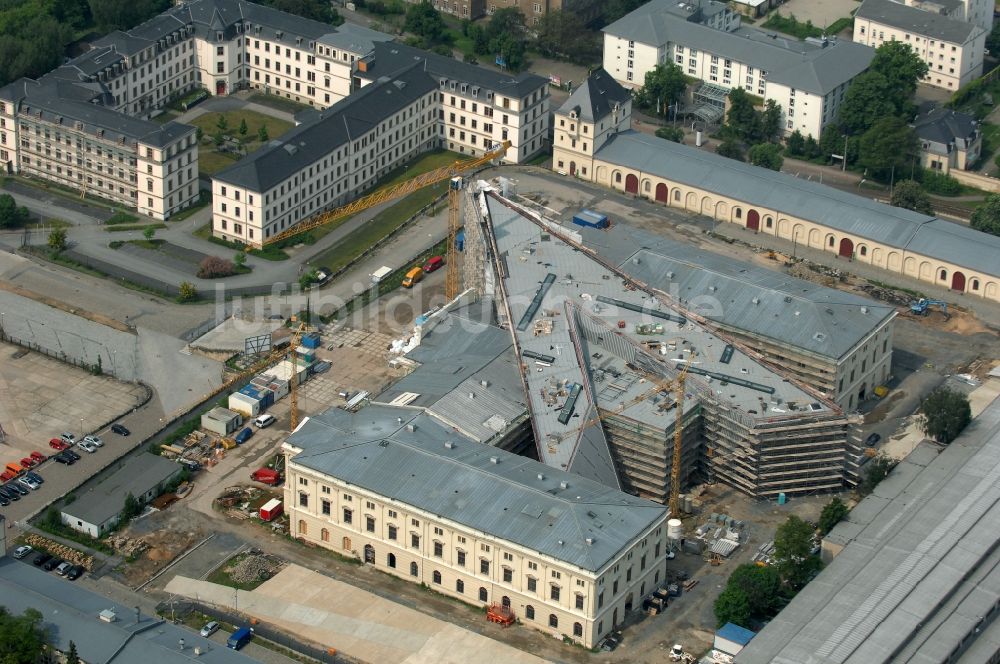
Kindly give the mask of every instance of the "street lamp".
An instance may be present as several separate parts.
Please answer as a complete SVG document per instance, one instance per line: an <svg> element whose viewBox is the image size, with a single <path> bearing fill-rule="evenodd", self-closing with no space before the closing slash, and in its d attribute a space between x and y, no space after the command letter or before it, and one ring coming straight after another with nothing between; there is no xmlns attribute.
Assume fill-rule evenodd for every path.
<svg viewBox="0 0 1000 664"><path fill-rule="evenodd" d="M793 259L796 258L796 251L797 243L798 229L796 229L793 233Z"/></svg>

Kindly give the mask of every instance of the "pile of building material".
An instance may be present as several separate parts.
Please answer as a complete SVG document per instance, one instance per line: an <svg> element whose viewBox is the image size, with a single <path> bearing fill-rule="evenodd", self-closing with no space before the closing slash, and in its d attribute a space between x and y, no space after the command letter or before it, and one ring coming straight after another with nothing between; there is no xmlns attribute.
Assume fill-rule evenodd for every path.
<svg viewBox="0 0 1000 664"><path fill-rule="evenodd" d="M263 555L249 554L225 570L233 581L240 584L249 584L269 579L282 568L281 562Z"/></svg>
<svg viewBox="0 0 1000 664"><path fill-rule="evenodd" d="M94 560L91 556L33 533L29 533L24 539L25 543L31 546L35 549L42 550L73 564L82 566L89 571L94 569Z"/></svg>
<svg viewBox="0 0 1000 664"><path fill-rule="evenodd" d="M712 513L708 522L700 526L695 532L695 539L700 540L710 552L723 558L729 557L740 545L745 539L745 524L724 514Z"/></svg>
<svg viewBox="0 0 1000 664"><path fill-rule="evenodd" d="M761 563L769 565L773 563L773 557L775 549L773 540L761 545L752 558L752 562L757 563Z"/></svg>
<svg viewBox="0 0 1000 664"><path fill-rule="evenodd" d="M144 540L136 538L131 538L121 535L113 535L107 539L107 543L114 549L128 558L134 558L142 554L150 548L149 544Z"/></svg>

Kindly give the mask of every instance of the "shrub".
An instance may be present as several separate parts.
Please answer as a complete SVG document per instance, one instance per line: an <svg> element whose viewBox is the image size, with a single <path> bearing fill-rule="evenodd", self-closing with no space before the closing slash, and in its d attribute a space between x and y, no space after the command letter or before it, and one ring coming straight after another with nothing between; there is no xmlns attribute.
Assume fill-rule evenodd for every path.
<svg viewBox="0 0 1000 664"><path fill-rule="evenodd" d="M924 171L922 178L922 184L925 191L932 194L947 196L956 196L960 194L962 190L961 184L953 177L933 171Z"/></svg>
<svg viewBox="0 0 1000 664"><path fill-rule="evenodd" d="M181 303L195 300L198 296L197 290L195 286L189 282L185 281L179 285L179 291L177 299Z"/></svg>
<svg viewBox="0 0 1000 664"><path fill-rule="evenodd" d="M209 256L201 261L197 274L198 278L208 279L224 277L233 275L237 271L232 261L216 256Z"/></svg>

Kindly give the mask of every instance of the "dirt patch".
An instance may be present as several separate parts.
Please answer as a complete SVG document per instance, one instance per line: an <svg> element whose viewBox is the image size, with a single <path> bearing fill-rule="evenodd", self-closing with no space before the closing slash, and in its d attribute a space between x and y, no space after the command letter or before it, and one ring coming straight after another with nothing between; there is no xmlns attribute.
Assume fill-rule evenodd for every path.
<svg viewBox="0 0 1000 664"><path fill-rule="evenodd" d="M145 535L140 538L149 548L139 554L134 561L127 563L121 571L126 583L132 587L136 586L144 582L161 570L166 565L205 537L205 533L200 530L186 531L181 530L177 531L160 530Z"/></svg>
<svg viewBox="0 0 1000 664"><path fill-rule="evenodd" d="M881 422L890 412L895 404L906 397L906 391L896 390L882 401L871 411L865 415L865 424L871 424Z"/></svg>

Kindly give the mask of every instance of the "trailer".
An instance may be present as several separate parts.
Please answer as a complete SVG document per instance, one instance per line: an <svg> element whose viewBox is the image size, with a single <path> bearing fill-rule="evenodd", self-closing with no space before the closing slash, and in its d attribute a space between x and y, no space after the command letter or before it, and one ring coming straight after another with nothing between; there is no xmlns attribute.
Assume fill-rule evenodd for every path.
<svg viewBox="0 0 1000 664"><path fill-rule="evenodd" d="M283 506L282 501L276 499L272 499L260 507L259 513L261 520L268 522L272 521L280 516L283 512Z"/></svg>
<svg viewBox="0 0 1000 664"><path fill-rule="evenodd" d="M371 276L372 283L377 284L379 283L393 272L392 268L386 266L382 266L373 272Z"/></svg>
<svg viewBox="0 0 1000 664"><path fill-rule="evenodd" d="M572 220L575 225L600 229L604 229L608 228L610 224L607 215L585 209L575 215Z"/></svg>

